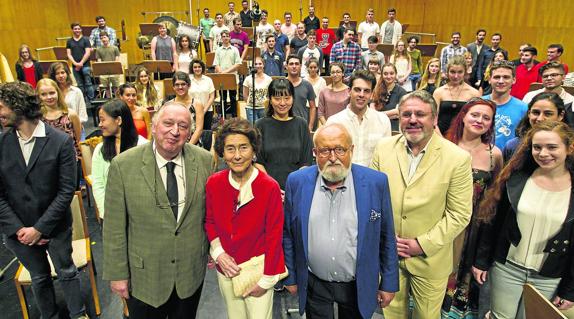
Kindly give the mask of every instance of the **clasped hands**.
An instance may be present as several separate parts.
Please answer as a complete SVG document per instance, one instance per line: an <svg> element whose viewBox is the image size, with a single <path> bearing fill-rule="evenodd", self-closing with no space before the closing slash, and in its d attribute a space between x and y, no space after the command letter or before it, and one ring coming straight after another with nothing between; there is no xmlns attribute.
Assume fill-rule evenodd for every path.
<svg viewBox="0 0 574 319"><path fill-rule="evenodd" d="M43 239L41 238L42 234L37 230L33 227L21 227L16 233L18 240L21 244L30 246L37 245L43 245L49 242L49 240L47 239Z"/></svg>
<svg viewBox="0 0 574 319"><path fill-rule="evenodd" d="M240 268L235 261L233 257L232 257L226 253L223 253L218 256L216 261L223 273L227 278L232 278L240 274L241 269ZM251 288L246 291L243 295L244 298L249 297L247 296L259 297L266 293L267 290L261 288L256 282Z"/></svg>

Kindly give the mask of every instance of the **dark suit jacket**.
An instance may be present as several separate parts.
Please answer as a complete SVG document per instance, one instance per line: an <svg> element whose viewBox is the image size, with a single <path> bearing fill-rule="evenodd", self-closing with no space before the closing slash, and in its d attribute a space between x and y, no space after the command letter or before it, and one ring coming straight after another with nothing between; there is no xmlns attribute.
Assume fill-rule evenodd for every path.
<svg viewBox="0 0 574 319"><path fill-rule="evenodd" d="M20 228L32 226L42 233L44 238L49 238L70 227L72 220L70 206L76 186L76 162L74 146L74 142L70 136L45 124L46 137L36 137L35 144L28 165L26 166L15 129L11 128L4 134L0 135L0 225L2 232L9 236L13 236Z"/></svg>
<svg viewBox="0 0 574 319"><path fill-rule="evenodd" d="M364 318L370 318L377 306L377 290L389 292L395 292L399 290L398 276L398 259L391 204L390 192L386 175L368 168L358 165L352 165L352 169L358 218L358 234L356 272L355 276L359 309ZM308 266L308 226L311 204L318 175L318 167L314 165L291 173L287 180L285 198L285 216L283 242L286 265L289 271L289 275L285 281L285 285L298 285L299 305L301 315L305 308L307 296Z"/></svg>

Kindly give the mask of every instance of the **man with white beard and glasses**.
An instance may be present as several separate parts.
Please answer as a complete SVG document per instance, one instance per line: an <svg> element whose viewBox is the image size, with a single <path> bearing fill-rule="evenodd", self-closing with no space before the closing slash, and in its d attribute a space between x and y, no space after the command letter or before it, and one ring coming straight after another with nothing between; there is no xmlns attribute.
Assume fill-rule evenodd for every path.
<svg viewBox="0 0 574 319"><path fill-rule="evenodd" d="M323 318L334 318L334 303L338 303L338 318L370 318L377 307L387 307L398 290L398 261L387 178L385 174L351 163L353 148L352 137L342 124L327 124L317 130L314 136L314 153L318 164L291 173L287 179L285 197L285 214L283 244L286 264L289 274L284 283L288 291L293 295L298 294L300 314L305 312L308 319Z"/></svg>

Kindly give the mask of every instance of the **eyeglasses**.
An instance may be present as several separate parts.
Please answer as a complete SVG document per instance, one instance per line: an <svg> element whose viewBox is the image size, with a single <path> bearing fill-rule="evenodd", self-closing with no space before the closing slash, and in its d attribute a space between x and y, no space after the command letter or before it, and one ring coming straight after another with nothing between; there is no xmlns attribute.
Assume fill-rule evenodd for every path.
<svg viewBox="0 0 574 319"><path fill-rule="evenodd" d="M426 117L431 113L429 112L424 112L420 111L414 112L406 111L401 113L400 112L400 117L404 119L409 119L414 115L415 118L417 119L421 119Z"/></svg>
<svg viewBox="0 0 574 319"><path fill-rule="evenodd" d="M185 87L189 85L186 83L177 83L172 86L177 87Z"/></svg>
<svg viewBox="0 0 574 319"><path fill-rule="evenodd" d="M316 149L316 153L317 153L319 157L325 158L330 156L332 152L334 152L336 156L343 156L347 153L348 149L346 148L340 147L337 147L333 148L320 148Z"/></svg>
<svg viewBox="0 0 574 319"><path fill-rule="evenodd" d="M551 78L555 78L559 76L563 76L563 74L561 73L553 73L549 74L543 74L542 77L544 79Z"/></svg>

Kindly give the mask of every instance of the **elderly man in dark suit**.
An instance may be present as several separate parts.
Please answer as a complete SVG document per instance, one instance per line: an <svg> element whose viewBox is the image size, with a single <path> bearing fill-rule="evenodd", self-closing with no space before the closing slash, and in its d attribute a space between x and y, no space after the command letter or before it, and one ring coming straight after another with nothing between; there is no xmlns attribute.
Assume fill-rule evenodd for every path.
<svg viewBox="0 0 574 319"><path fill-rule="evenodd" d="M6 245L16 256L31 274L32 287L42 318L57 318L58 314L50 268L46 252L48 251L62 286L71 318L86 318L84 306L80 291L80 278L72 259L72 219L70 207L76 184L76 163L73 139L66 134L54 129L40 121L42 117L39 103L31 86L22 82L13 82L0 85L0 123L8 130L0 136L0 231L6 235Z"/></svg>
<svg viewBox="0 0 574 319"><path fill-rule="evenodd" d="M202 148L187 143L192 133L190 111L180 103L170 102L162 107L155 116L152 127L154 142L133 148L118 155L111 162L106 189L105 201L106 215L103 234L104 258L104 279L111 280L111 290L126 299L131 318L194 318L200 298L207 260L208 244L204 228L205 208L205 184L212 171L212 156Z"/></svg>

